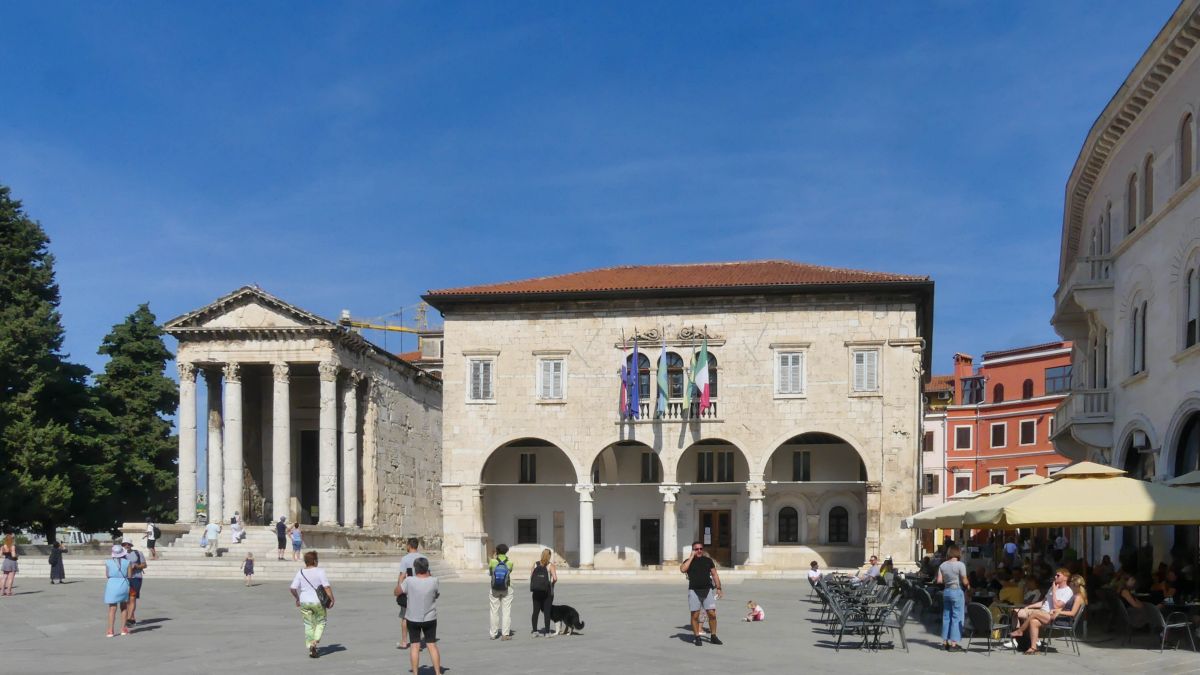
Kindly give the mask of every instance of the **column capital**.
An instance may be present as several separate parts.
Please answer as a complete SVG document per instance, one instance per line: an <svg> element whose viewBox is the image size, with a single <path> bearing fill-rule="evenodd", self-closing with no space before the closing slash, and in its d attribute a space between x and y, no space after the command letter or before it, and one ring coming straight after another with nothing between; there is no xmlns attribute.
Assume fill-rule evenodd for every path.
<svg viewBox="0 0 1200 675"><path fill-rule="evenodd" d="M281 383L289 383L290 379L290 367L288 363L284 362L282 363L273 363L272 367L273 381Z"/></svg>
<svg viewBox="0 0 1200 675"><path fill-rule="evenodd" d="M196 379L196 367L194 363L188 362L177 362L177 368L179 375L180 383L195 383Z"/></svg>
<svg viewBox="0 0 1200 675"><path fill-rule="evenodd" d="M747 483L746 486L747 492L750 500L760 500L764 499L766 488L767 487L765 483L760 482L758 483Z"/></svg>
<svg viewBox="0 0 1200 675"><path fill-rule="evenodd" d="M224 377L227 382L234 383L240 383L241 371L241 364L234 362L229 362L224 365L223 370Z"/></svg>
<svg viewBox="0 0 1200 675"><path fill-rule="evenodd" d="M593 502L593 494L595 486L592 484L576 484L574 489L579 495L580 502Z"/></svg>
<svg viewBox="0 0 1200 675"><path fill-rule="evenodd" d="M348 371L348 379L351 386L356 386L363 381L367 379L367 374L360 370L355 369Z"/></svg>
<svg viewBox="0 0 1200 675"><path fill-rule="evenodd" d="M210 386L214 384L219 385L222 379L222 370L211 368L204 368L200 370L203 374L205 380Z"/></svg>
<svg viewBox="0 0 1200 675"><path fill-rule="evenodd" d="M664 503L674 503L681 489L680 485L659 485L658 490L663 496Z"/></svg>
<svg viewBox="0 0 1200 675"><path fill-rule="evenodd" d="M320 362L318 368L320 380L329 382L332 381L336 381L340 368L336 362Z"/></svg>

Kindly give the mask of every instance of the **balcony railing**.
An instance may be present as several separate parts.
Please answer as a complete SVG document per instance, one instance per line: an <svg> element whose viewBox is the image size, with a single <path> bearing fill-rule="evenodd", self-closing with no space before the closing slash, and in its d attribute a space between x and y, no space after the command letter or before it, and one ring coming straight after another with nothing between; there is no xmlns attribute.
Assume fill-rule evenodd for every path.
<svg viewBox="0 0 1200 675"><path fill-rule="evenodd" d="M1054 412L1055 431L1065 430L1072 423L1095 421L1107 421L1111 419L1111 391L1107 389L1075 389Z"/></svg>
<svg viewBox="0 0 1200 675"><path fill-rule="evenodd" d="M710 421L720 419L718 413L718 402L713 400L705 411L701 412L698 400L693 402L686 408L681 401L668 401L665 412L660 419L675 421L692 420ZM656 401L641 401L639 405L639 416L638 421L651 421L657 418L654 411L656 405Z"/></svg>
<svg viewBox="0 0 1200 675"><path fill-rule="evenodd" d="M1081 259L1081 266L1086 274L1086 279L1088 282L1095 283L1107 281L1111 280L1112 266L1112 260L1111 256L1086 256Z"/></svg>

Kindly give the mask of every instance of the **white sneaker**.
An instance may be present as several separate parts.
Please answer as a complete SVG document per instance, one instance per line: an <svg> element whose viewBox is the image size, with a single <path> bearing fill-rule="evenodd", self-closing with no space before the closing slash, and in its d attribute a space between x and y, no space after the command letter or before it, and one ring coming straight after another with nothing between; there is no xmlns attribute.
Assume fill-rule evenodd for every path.
<svg viewBox="0 0 1200 675"><path fill-rule="evenodd" d="M1009 649L1017 649L1017 643L1015 639L1009 639L1002 643L1003 647Z"/></svg>

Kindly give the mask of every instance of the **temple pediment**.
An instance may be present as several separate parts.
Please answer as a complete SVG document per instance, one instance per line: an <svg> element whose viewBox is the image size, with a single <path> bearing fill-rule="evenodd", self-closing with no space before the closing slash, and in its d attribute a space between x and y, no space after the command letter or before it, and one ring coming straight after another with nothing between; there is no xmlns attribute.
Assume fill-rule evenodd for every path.
<svg viewBox="0 0 1200 675"><path fill-rule="evenodd" d="M206 306L167 322L165 328L167 332L198 330L255 330L337 329L336 324L288 303L256 287L244 287Z"/></svg>

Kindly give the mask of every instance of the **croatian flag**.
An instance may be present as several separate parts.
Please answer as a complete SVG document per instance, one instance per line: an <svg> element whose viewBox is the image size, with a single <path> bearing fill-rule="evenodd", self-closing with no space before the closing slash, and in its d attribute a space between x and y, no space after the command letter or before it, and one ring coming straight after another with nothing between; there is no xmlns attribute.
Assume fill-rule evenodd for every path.
<svg viewBox="0 0 1200 675"><path fill-rule="evenodd" d="M693 373L694 383L699 392L700 397L699 408L700 412L704 412L710 405L710 390L707 343L706 337L702 344L702 348L694 364Z"/></svg>

